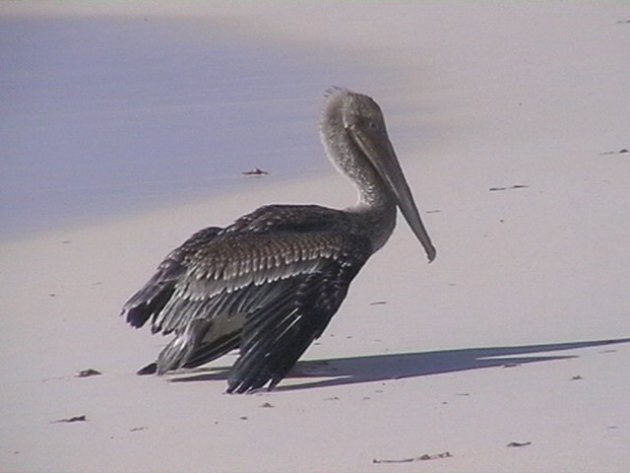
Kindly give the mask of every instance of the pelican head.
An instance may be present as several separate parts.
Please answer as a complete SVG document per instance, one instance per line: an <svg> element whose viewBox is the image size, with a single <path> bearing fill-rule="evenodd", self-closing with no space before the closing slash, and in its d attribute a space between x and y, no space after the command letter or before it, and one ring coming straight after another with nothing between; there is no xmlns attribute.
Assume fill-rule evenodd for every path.
<svg viewBox="0 0 630 473"><path fill-rule="evenodd" d="M343 89L336 88L329 91L323 112L320 130L321 136L328 155L338 168L352 179L362 193L374 194L374 188L381 189L393 196L397 206L424 249L430 262L436 257L436 251L425 228L387 132L383 114L378 104L370 97Z"/></svg>

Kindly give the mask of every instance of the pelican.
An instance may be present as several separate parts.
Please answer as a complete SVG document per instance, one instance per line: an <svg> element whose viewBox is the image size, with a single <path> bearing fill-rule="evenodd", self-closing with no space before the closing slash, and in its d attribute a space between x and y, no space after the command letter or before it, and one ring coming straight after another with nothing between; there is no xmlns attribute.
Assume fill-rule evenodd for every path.
<svg viewBox="0 0 630 473"><path fill-rule="evenodd" d="M225 228L211 227L201 230L167 255L148 282L123 306L122 314L131 326L138 328L150 321L152 333L175 334L173 338L158 355L157 360L140 370L139 374L161 374L182 368L193 368L211 361L236 348L240 351L228 377L227 393L247 393L266 387L271 390L284 378L313 341L321 335L346 296L350 283L371 255L382 247L393 232L398 207L426 253L429 262L435 258L436 251L425 228L387 133L384 118L379 105L369 96L334 87L327 92L320 120L320 136L327 155L339 171L350 179L358 190L358 203L344 211L315 205L266 205L240 218Z"/></svg>

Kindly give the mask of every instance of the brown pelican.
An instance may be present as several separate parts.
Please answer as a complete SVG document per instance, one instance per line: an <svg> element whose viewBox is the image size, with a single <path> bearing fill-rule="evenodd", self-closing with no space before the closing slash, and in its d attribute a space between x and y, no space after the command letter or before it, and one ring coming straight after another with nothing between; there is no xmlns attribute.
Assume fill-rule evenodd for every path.
<svg viewBox="0 0 630 473"><path fill-rule="evenodd" d="M383 115L377 103L371 97L335 87L329 91L321 114L320 135L328 158L357 186L359 197L358 204L343 211L314 205L266 205L240 218L226 228L211 227L201 230L168 255L151 278L124 306L122 314L133 327L141 327L150 319L152 332L174 333L174 337L162 351L155 362L140 370L138 374L163 373L172 370L199 366L238 348L240 353L229 375L227 393L245 393L267 386L271 390L284 378L313 340L320 336L346 296L350 283L370 256L383 246L394 230L397 206L423 247L430 262L437 254L425 229L387 133Z"/></svg>

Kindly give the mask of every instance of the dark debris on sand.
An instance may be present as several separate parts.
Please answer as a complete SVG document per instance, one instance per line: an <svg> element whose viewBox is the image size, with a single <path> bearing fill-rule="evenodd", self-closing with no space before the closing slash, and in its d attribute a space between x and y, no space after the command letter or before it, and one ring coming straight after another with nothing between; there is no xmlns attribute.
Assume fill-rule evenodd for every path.
<svg viewBox="0 0 630 473"><path fill-rule="evenodd" d="M419 461L423 461L441 459L450 458L454 456L448 451L435 454L424 454L416 457L412 457L400 459L380 459L374 458L371 462L375 464L390 463L409 463Z"/></svg>

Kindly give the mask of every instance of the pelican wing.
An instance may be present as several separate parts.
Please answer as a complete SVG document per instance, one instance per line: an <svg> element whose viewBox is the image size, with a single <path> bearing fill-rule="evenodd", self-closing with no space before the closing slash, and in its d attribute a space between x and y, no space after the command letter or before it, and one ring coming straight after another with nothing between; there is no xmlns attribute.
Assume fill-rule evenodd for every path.
<svg viewBox="0 0 630 473"><path fill-rule="evenodd" d="M334 255L320 259L318 265L311 270L294 276L287 281L287 287L280 293L276 294L271 303L258 308L247 315L241 335L240 355L232 369L228 384L228 392L243 393L263 387L268 383L270 389L282 380L315 338L320 336L346 296L349 285L371 253L369 242L365 239L354 236L329 235L333 241L329 249L335 248Z"/></svg>
<svg viewBox="0 0 630 473"><path fill-rule="evenodd" d="M123 307L121 315L134 327L138 328L144 325L148 319L157 317L173 294L175 286L186 271L184 260L189 253L199 247L211 242L222 229L218 227L209 227L195 233L179 247L170 252L164 260L158 267L156 272L143 287L130 298Z"/></svg>
<svg viewBox="0 0 630 473"><path fill-rule="evenodd" d="M234 367L229 383L229 391L243 392L263 386L270 381L273 386L283 378L314 338L320 335L344 298L349 284L372 252L367 238L328 229L324 215L335 211L315 206L301 207L298 219L293 206L271 206L254 211L223 230L212 227L196 234L168 256L151 279L124 307L123 313L131 324L138 327L150 319L153 332L175 333L175 337L159 355L156 368L158 373L181 367L198 366L240 346L241 354ZM292 219L277 218L285 212L293 212Z"/></svg>
<svg viewBox="0 0 630 473"><path fill-rule="evenodd" d="M273 271L282 273L282 266L290 268L291 258L299 258L300 254L294 249L298 242L288 246L278 242L264 249L265 240L274 240L277 232L305 232L327 228L322 223L333 217L337 220L344 217L343 213L318 206L299 206L285 205L272 205L262 207L240 218L233 224L224 229L217 227L209 227L197 232L177 248L170 252L147 283L129 299L122 309L122 314L131 325L137 328L152 320L152 331L168 333L189 320L195 313L208 309L207 305L216 305L214 311L220 311L223 305L238 305L234 298L215 300L210 304L209 300L224 290L232 292L256 273L258 284L261 278L274 279ZM287 259L278 254L274 255L272 251L285 251ZM261 235L274 233L271 237Z"/></svg>

